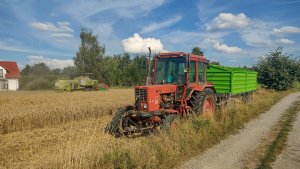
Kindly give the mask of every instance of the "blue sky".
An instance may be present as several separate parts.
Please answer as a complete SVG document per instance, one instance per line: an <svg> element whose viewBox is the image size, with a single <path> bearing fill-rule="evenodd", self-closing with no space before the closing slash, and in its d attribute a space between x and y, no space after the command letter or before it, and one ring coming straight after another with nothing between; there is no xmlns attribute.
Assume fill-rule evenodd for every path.
<svg viewBox="0 0 300 169"><path fill-rule="evenodd" d="M149 45L155 52L174 51L183 51L190 52L195 45L202 48L207 58L213 61L219 61L222 65L237 66L252 65L256 63L258 57L264 55L280 46L284 46L284 52L298 56L300 52L300 0L199 0L181 1L177 0L56 0L0 0L0 60L15 60L22 69L24 65L44 62L53 69L73 65L73 59L80 45L80 39L79 35L82 27L90 28L98 36L99 42L106 45L106 55L119 54L126 52L133 53L141 53L146 52Z"/></svg>

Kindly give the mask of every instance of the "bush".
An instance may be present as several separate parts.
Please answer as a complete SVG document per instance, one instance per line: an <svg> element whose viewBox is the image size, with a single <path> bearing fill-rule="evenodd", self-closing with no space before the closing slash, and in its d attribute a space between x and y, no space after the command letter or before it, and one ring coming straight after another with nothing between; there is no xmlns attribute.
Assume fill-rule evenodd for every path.
<svg viewBox="0 0 300 169"><path fill-rule="evenodd" d="M20 82L20 89L23 90L40 90L53 89L54 87L55 82L58 78L59 77L54 75L42 76L44 77L38 76L31 75L27 76L22 76L22 78Z"/></svg>
<svg viewBox="0 0 300 169"><path fill-rule="evenodd" d="M279 91L287 90L289 88L293 87L295 79L296 79L297 67L296 61L289 56L283 53L282 51L283 47L278 47L275 51L271 51L266 57L260 57L255 68L257 72L258 70L258 81L266 87L272 89Z"/></svg>
<svg viewBox="0 0 300 169"><path fill-rule="evenodd" d="M297 68L296 77L298 82L300 82L300 59L298 59L297 64Z"/></svg>

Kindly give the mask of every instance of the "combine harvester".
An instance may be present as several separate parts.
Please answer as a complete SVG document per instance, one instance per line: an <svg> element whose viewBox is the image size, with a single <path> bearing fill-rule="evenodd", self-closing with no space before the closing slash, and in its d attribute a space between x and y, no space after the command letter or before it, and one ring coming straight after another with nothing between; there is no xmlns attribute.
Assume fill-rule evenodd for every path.
<svg viewBox="0 0 300 169"><path fill-rule="evenodd" d="M87 76L79 76L81 77L77 77L72 80L58 80L55 84L55 90L58 91L68 91L70 92L78 90L90 91L95 90L108 90L108 85L104 84L99 84L98 80L94 80L90 78Z"/></svg>
<svg viewBox="0 0 300 169"><path fill-rule="evenodd" d="M178 119L196 115L200 115L206 118L214 117L216 105L221 103L227 100L231 97L240 96L247 98L256 90L257 78L257 72L251 71L244 69L213 65L209 65L209 61L205 57L182 52L174 52L172 53L162 53L155 56L154 63L154 67L152 77L150 77L150 72L151 68L148 66L148 71L147 84L144 86L135 86L135 104L118 109L111 122L106 126L106 132L116 136L116 137L127 136L149 133L161 129L175 128L179 123ZM149 48L149 60L148 65L150 65L151 50Z"/></svg>

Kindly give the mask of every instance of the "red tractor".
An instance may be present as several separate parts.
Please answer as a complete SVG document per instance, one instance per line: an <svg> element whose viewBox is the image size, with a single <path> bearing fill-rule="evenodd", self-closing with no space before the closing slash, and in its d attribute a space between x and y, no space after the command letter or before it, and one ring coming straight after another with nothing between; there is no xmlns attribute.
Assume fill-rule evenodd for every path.
<svg viewBox="0 0 300 169"><path fill-rule="evenodd" d="M148 72L147 85L134 87L135 93L135 105L127 106L118 110L115 114L111 123L107 125L106 132L107 132L116 136L128 136L134 134L139 134L148 133L161 128L172 128L178 126L178 119L181 117L187 117L193 115L201 115L205 117L210 117L214 115L216 103L216 92L214 86L210 83L206 81L206 71L209 62L205 57L182 52L174 52L170 53L161 53L155 56L154 63L154 68L152 72L152 76L150 79L150 66Z"/></svg>

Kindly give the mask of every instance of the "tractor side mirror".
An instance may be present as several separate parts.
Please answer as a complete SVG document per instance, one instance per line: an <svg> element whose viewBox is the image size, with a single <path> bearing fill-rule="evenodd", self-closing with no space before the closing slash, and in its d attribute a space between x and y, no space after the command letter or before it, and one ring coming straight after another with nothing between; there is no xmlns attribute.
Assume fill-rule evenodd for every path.
<svg viewBox="0 0 300 169"><path fill-rule="evenodd" d="M210 69L210 61L208 59L206 63L205 61L205 63L207 67L207 69Z"/></svg>

